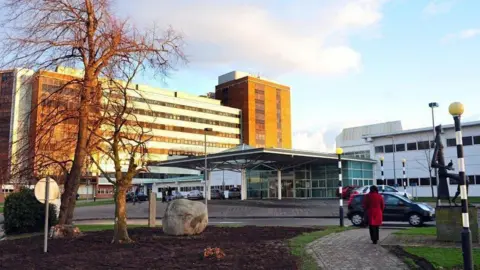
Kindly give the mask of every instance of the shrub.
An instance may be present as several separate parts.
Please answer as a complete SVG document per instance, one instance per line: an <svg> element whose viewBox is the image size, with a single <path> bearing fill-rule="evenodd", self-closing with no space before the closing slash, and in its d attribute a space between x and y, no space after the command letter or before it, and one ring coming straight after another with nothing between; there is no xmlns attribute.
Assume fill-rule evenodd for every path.
<svg viewBox="0 0 480 270"><path fill-rule="evenodd" d="M37 200L34 194L34 191L27 188L21 188L20 192L11 193L6 199L4 205L4 230L6 234L17 234L24 233L41 232L44 227L44 222L45 206ZM58 222L55 205L49 204L49 226L55 226Z"/></svg>

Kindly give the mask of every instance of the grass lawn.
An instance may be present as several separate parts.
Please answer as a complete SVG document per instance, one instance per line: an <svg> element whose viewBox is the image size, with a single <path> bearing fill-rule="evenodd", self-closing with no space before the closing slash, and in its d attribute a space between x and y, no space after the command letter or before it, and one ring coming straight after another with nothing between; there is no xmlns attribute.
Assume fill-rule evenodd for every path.
<svg viewBox="0 0 480 270"><path fill-rule="evenodd" d="M415 201L420 202L429 202L434 203L436 202L436 198L426 197L420 197L415 200ZM469 197L468 199L469 203L473 203L480 204L480 197ZM460 202L460 198L458 198L457 201L458 205Z"/></svg>
<svg viewBox="0 0 480 270"><path fill-rule="evenodd" d="M393 233L396 235L402 235L421 236L436 236L436 227L417 227L419 228L415 228L400 230L399 230Z"/></svg>
<svg viewBox="0 0 480 270"><path fill-rule="evenodd" d="M404 247L404 250L411 254L424 258L430 262L435 268L440 269L463 269L463 261L462 252L460 248L442 248L420 247ZM473 256L475 269L480 269L480 249L473 249Z"/></svg>
<svg viewBox="0 0 480 270"><path fill-rule="evenodd" d="M343 228L334 226L325 228L323 231L317 231L309 233L305 233L294 238L289 241L290 250L293 255L299 257L301 262L301 270L311 270L318 269L318 266L315 260L307 253L306 249L306 245L312 242L317 239L325 236L329 234L334 233L341 232L350 229L350 227Z"/></svg>

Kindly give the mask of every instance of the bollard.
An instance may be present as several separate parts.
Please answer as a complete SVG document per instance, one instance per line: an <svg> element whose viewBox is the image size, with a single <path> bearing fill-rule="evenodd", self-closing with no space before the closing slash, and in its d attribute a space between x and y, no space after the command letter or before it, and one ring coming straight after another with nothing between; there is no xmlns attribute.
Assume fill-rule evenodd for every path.
<svg viewBox="0 0 480 270"><path fill-rule="evenodd" d="M156 193L154 192L149 192L149 213L148 226L151 227L155 227L156 217Z"/></svg>

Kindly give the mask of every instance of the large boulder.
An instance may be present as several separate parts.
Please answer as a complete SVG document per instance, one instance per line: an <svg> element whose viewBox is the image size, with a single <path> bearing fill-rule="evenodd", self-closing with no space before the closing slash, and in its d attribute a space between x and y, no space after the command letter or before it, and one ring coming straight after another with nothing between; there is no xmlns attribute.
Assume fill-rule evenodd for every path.
<svg viewBox="0 0 480 270"><path fill-rule="evenodd" d="M185 199L178 199L169 203L165 211L164 217L162 219L162 225L164 233L170 235L193 235L202 233L208 224L208 214L206 205L201 202L187 200Z"/></svg>

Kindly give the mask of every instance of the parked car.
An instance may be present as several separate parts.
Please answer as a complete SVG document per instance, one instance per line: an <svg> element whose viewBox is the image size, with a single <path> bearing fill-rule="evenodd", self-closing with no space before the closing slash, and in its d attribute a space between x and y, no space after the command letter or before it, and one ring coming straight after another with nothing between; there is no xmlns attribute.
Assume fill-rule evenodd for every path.
<svg viewBox="0 0 480 270"><path fill-rule="evenodd" d="M435 209L429 205L424 203L417 203L410 200L402 195L383 193L382 195L384 199L385 205L383 216L383 221L408 221L411 226L422 226L424 222L433 221L435 220ZM358 195L354 195L348 204L348 209L347 216L354 226L360 226L364 225L364 211L362 202L367 194L360 194Z"/></svg>
<svg viewBox="0 0 480 270"><path fill-rule="evenodd" d="M228 197L230 199L235 198L240 199L241 197L241 189L239 188L233 188L229 190Z"/></svg>
<svg viewBox="0 0 480 270"><path fill-rule="evenodd" d="M406 193L407 198L411 200L413 199L413 196L409 193L402 190L399 190L390 186L384 185L377 185L378 189L379 189L379 193L386 193L395 194L401 196L405 196ZM351 193L350 197L354 195L361 194L366 194L370 192L370 185L366 185L368 186L364 186L354 189Z"/></svg>
<svg viewBox="0 0 480 270"><path fill-rule="evenodd" d="M224 192L220 190L219 190L216 189L211 191L211 199L225 199Z"/></svg>
<svg viewBox="0 0 480 270"><path fill-rule="evenodd" d="M187 195L187 199L194 200L200 200L204 199L204 197L201 191L197 190L191 190Z"/></svg>
<svg viewBox="0 0 480 270"><path fill-rule="evenodd" d="M359 187L351 185L350 185L348 186L343 186L342 189L342 198L344 199L348 199L350 196L353 190L354 190ZM338 198L339 196L339 191L337 188L336 195Z"/></svg>
<svg viewBox="0 0 480 270"><path fill-rule="evenodd" d="M179 199L180 199L184 198L183 194L180 194L182 193L176 190L173 190L172 193L172 200Z"/></svg>
<svg viewBox="0 0 480 270"><path fill-rule="evenodd" d="M142 192L139 192L137 195L137 200L140 201L148 201L148 196ZM132 202L135 194L133 193L135 192L128 192L126 196L126 201L128 202Z"/></svg>

